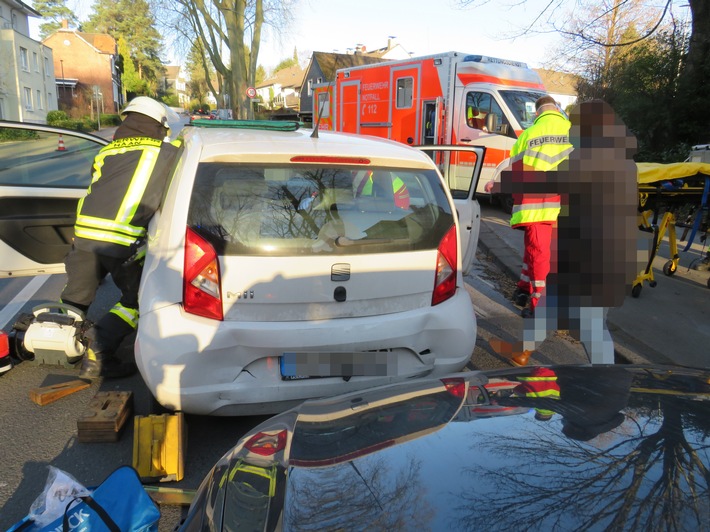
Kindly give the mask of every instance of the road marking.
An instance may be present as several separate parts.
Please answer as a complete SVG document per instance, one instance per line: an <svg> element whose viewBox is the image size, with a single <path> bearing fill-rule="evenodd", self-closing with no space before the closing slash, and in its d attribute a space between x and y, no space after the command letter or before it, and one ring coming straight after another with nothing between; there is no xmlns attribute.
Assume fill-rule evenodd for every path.
<svg viewBox="0 0 710 532"><path fill-rule="evenodd" d="M33 278L0 312L0 328L8 332L5 328L15 316L27 302L45 283L51 276L49 275L40 275Z"/></svg>

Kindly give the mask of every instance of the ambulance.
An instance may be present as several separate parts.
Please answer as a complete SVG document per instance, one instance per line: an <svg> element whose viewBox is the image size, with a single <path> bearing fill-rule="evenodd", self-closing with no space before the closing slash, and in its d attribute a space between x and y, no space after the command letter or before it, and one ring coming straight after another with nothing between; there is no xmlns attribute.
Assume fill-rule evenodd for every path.
<svg viewBox="0 0 710 532"><path fill-rule="evenodd" d="M484 165L476 190L477 196L487 195L484 187L487 182L497 178L507 163L511 148L522 131L533 124L535 117L534 101L547 93L538 73L522 62L456 52L447 53L339 69L333 82L314 85L313 124L320 129L371 135L387 138L411 145L474 145L486 147ZM489 198L499 200L510 209L510 197Z"/></svg>

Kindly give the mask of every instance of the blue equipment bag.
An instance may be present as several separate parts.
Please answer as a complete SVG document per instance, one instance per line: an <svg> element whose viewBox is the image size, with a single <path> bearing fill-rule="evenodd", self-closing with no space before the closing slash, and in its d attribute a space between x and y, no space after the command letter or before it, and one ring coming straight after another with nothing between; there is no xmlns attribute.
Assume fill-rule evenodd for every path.
<svg viewBox="0 0 710 532"><path fill-rule="evenodd" d="M135 469L129 466L122 466L117 469L95 488L90 496L76 498L68 504L63 515L44 527L38 527L28 516L7 531L9 532L46 532L57 531L80 532L157 532L160 515L159 509L145 490Z"/></svg>

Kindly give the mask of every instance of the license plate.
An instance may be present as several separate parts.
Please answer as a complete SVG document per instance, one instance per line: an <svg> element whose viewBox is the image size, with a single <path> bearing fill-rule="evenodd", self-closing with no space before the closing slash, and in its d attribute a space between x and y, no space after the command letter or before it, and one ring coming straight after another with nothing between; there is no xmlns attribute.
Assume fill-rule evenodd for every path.
<svg viewBox="0 0 710 532"><path fill-rule="evenodd" d="M280 366L282 380L295 380L320 377L384 376L388 375L391 355L386 352L376 352L284 352L280 358Z"/></svg>

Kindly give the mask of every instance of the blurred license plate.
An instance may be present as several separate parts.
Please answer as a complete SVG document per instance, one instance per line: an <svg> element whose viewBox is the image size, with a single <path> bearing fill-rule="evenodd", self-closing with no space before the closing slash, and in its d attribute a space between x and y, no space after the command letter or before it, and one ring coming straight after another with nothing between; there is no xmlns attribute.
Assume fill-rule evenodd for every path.
<svg viewBox="0 0 710 532"><path fill-rule="evenodd" d="M318 377L340 376L344 377L359 376L388 376L389 352L377 352L340 352L336 353L328 352L284 352L280 358L280 366L282 380L294 380Z"/></svg>

